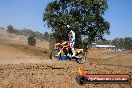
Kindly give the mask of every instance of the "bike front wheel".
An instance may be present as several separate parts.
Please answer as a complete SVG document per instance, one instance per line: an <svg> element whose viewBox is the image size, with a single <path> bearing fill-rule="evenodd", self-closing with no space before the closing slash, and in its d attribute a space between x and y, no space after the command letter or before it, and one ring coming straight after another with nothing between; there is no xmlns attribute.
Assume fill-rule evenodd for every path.
<svg viewBox="0 0 132 88"><path fill-rule="evenodd" d="M79 54L76 59L76 60L79 64L83 64L86 60L86 59L85 55L81 54Z"/></svg>

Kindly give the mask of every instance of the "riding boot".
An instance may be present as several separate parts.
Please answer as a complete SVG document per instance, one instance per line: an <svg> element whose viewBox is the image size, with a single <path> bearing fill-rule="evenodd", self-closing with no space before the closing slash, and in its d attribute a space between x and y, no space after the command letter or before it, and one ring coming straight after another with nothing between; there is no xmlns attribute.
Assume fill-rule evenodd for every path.
<svg viewBox="0 0 132 88"><path fill-rule="evenodd" d="M74 57L76 53L73 47L72 50L72 54L73 52L72 57Z"/></svg>

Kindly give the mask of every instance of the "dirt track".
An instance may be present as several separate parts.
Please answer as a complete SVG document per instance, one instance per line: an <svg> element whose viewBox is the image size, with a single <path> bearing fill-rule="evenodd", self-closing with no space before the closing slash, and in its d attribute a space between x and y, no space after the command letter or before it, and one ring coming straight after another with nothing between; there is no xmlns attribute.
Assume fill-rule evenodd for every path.
<svg viewBox="0 0 132 88"><path fill-rule="evenodd" d="M0 44L0 88L132 88L132 82L129 84L86 84L82 86L77 83L76 78L78 75L78 69L80 66L77 62L72 61L54 61L48 60L48 57L39 55L27 50L20 49L20 47L15 47L9 46L2 44ZM130 64L132 60L131 59L132 54L130 53L126 54L114 53L107 52L103 50L93 50L88 56L90 57L85 64L81 65L81 67L85 69L85 71L86 69L88 74L128 74L132 76L132 65ZM15 37L11 40L9 38L5 32L5 34L1 33L0 36L0 42L5 42L10 41L12 42L12 40L17 42ZM44 44L38 43L39 47L43 47L47 45L41 46ZM122 67L128 65L130 67ZM20 41L19 43L26 44ZM109 64L107 65L100 65L102 64ZM111 65L108 65L112 63L115 63ZM103 56L105 58L100 58ZM119 62L118 64L116 63Z"/></svg>
<svg viewBox="0 0 132 88"><path fill-rule="evenodd" d="M117 84L86 84L82 86L80 85L76 82L76 78L78 74L77 72L78 68L78 64L77 63L60 61L61 62L57 62L38 64L12 64L0 65L0 87L3 88L131 88L132 86L132 82L130 86L130 84L121 84L123 85ZM86 72L90 74L96 73L101 74L122 74L128 74L132 75L132 68L127 68L111 66L99 66L95 64L89 65L91 64L86 64L82 66L89 71Z"/></svg>

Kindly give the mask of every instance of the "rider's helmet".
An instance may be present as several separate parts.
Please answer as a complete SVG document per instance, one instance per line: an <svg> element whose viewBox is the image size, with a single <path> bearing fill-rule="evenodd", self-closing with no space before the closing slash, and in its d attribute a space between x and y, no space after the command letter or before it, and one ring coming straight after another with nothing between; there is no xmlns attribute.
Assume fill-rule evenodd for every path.
<svg viewBox="0 0 132 88"><path fill-rule="evenodd" d="M67 28L70 28L72 26L68 25L67 24Z"/></svg>
<svg viewBox="0 0 132 88"><path fill-rule="evenodd" d="M72 29L73 28L69 25L65 26L67 27L67 32L70 32Z"/></svg>

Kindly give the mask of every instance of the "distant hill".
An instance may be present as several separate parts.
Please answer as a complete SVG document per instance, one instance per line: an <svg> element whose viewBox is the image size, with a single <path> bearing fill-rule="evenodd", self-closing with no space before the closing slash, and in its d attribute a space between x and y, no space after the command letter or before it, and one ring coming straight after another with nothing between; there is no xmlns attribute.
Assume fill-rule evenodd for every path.
<svg viewBox="0 0 132 88"><path fill-rule="evenodd" d="M0 27L0 31L5 31L6 29L2 27Z"/></svg>
<svg viewBox="0 0 132 88"><path fill-rule="evenodd" d="M0 31L0 43L9 43L21 45L27 45L28 47L27 38L29 37L22 35L20 35L9 33L5 31ZM49 49L49 42L44 40L37 39L36 47L45 48L45 49Z"/></svg>

